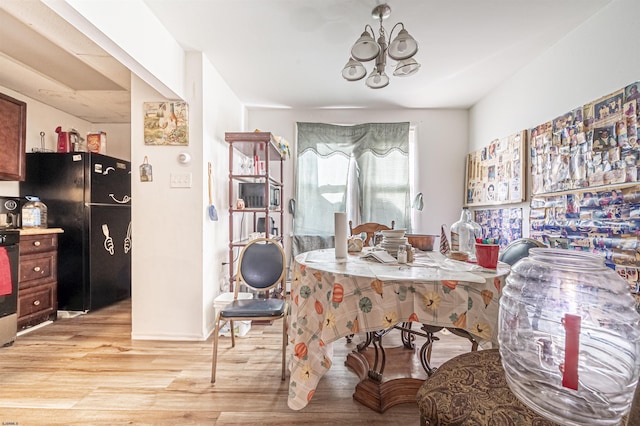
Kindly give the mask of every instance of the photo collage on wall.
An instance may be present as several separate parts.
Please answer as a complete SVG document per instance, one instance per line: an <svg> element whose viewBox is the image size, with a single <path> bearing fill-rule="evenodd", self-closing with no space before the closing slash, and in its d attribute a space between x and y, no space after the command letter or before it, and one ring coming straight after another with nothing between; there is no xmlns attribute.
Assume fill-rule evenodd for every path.
<svg viewBox="0 0 640 426"><path fill-rule="evenodd" d="M613 269L628 282L631 292L636 293L640 292L638 277L640 265L640 187L636 186L622 189L600 190L587 191L546 197L533 197L531 204L530 223L531 229L530 236L543 242L548 246L595 253L603 256L608 267Z"/></svg>
<svg viewBox="0 0 640 426"><path fill-rule="evenodd" d="M640 82L635 82L615 92L560 116L551 121L541 124L530 130L530 161L531 189L533 195L591 187L638 181L640 168L640 148L637 137L640 114L638 110Z"/></svg>
<svg viewBox="0 0 640 426"><path fill-rule="evenodd" d="M466 206L516 203L524 201L525 193L523 186L524 165L523 158L526 142L526 131L522 131L508 137L495 140L480 150L471 153L467 156L466 173Z"/></svg>
<svg viewBox="0 0 640 426"><path fill-rule="evenodd" d="M474 221L478 223L482 228L483 232L483 238L499 238L500 242L500 249L504 249L510 242L522 237L522 208L503 208L501 209L482 209L474 211Z"/></svg>

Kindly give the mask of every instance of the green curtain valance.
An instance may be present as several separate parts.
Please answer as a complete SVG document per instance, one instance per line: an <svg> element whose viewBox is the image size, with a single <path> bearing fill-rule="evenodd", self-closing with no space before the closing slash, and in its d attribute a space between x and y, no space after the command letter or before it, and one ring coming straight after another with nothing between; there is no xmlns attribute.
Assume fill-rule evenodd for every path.
<svg viewBox="0 0 640 426"><path fill-rule="evenodd" d="M408 156L408 146L409 122L391 123L368 123L350 126L332 125L333 124L297 122L299 138L297 142L298 157L310 150L322 157L327 157L337 154L359 157L365 152L370 152L377 156L383 157L393 151L399 151Z"/></svg>

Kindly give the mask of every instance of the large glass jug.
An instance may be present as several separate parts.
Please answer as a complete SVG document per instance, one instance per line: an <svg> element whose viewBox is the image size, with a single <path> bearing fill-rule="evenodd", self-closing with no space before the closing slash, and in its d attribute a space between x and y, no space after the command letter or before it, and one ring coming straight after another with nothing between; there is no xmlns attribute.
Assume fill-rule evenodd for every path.
<svg viewBox="0 0 640 426"><path fill-rule="evenodd" d="M531 248L528 257L521 260L513 266L500 300L499 329L500 350L508 384L515 395L524 403L545 417L564 425L617 425L630 406L639 372L640 360L640 316L637 311L627 283L613 270L605 266L603 258L595 254L559 249Z"/></svg>

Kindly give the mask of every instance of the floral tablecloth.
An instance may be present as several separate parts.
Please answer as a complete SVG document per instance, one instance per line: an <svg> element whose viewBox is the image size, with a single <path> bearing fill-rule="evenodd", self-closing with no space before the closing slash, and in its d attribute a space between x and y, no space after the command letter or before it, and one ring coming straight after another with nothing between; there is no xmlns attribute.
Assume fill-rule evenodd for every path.
<svg viewBox="0 0 640 426"><path fill-rule="evenodd" d="M487 270L471 264L450 260L436 252L421 252L410 265L384 264L362 259L362 253L349 254L346 262L337 262L333 248L301 253L295 257L291 293L288 335L293 351L290 361L290 375L288 404L291 409L299 410L305 407L312 398L319 381L332 365L332 342L349 334L386 329L398 323L411 321L438 326L462 328L475 335L480 342L497 342L498 316L498 300L509 270L508 265L500 264L497 270Z"/></svg>

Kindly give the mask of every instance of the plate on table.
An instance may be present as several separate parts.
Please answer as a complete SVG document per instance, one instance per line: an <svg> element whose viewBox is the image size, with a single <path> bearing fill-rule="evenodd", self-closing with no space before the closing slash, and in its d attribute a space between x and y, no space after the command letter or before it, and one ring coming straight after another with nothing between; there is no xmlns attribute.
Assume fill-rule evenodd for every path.
<svg viewBox="0 0 640 426"><path fill-rule="evenodd" d="M407 237L393 238L384 237L382 241L383 244L387 243L392 244L406 244L408 241Z"/></svg>
<svg viewBox="0 0 640 426"><path fill-rule="evenodd" d="M384 230L380 231L384 238L403 238L406 232L406 229L393 229L391 230Z"/></svg>

